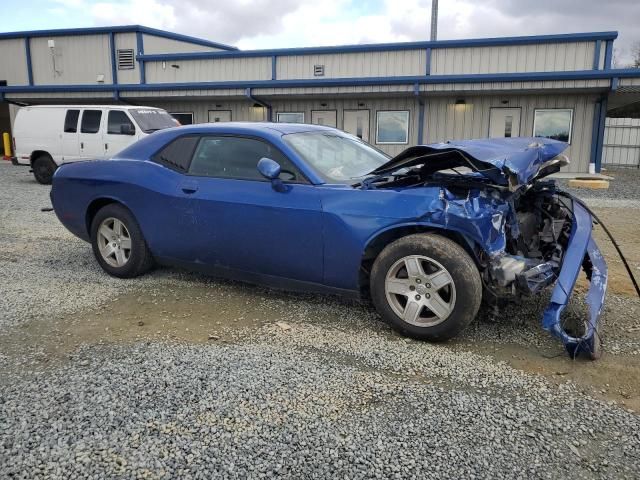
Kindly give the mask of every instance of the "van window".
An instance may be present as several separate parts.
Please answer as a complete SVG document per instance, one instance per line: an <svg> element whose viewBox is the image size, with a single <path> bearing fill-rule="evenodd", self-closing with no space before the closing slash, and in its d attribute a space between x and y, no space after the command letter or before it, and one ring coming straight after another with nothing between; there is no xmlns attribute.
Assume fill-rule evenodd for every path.
<svg viewBox="0 0 640 480"><path fill-rule="evenodd" d="M82 117L81 126L81 133L95 133L99 132L102 112L101 110L84 110Z"/></svg>
<svg viewBox="0 0 640 480"><path fill-rule="evenodd" d="M107 134L123 134L122 126L126 125L130 126L130 132L135 132L135 128L133 124L129 118L124 111L111 110L108 114L108 121Z"/></svg>
<svg viewBox="0 0 640 480"><path fill-rule="evenodd" d="M65 118L64 128L64 132L69 133L77 133L77 127L79 115L80 110L67 110Z"/></svg>

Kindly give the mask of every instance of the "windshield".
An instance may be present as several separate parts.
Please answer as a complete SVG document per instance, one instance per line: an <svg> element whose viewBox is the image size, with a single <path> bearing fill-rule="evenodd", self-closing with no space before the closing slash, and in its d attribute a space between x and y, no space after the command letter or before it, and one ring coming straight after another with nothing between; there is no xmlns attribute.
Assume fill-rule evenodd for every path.
<svg viewBox="0 0 640 480"><path fill-rule="evenodd" d="M175 127L180 124L170 115L166 111L158 109L131 109L129 112L143 132L148 133L166 128Z"/></svg>
<svg viewBox="0 0 640 480"><path fill-rule="evenodd" d="M332 131L317 131L311 132L288 134L283 136L283 140L292 148L328 182L347 183L352 183L356 180L360 179L389 160L387 155L356 137L348 134L342 134Z"/></svg>

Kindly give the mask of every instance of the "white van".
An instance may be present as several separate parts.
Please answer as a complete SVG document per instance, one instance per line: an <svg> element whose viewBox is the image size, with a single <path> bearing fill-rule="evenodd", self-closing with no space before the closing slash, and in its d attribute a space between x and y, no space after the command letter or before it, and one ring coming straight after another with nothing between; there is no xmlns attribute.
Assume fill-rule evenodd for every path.
<svg viewBox="0 0 640 480"><path fill-rule="evenodd" d="M141 138L157 130L180 125L177 121L163 109L139 106L110 105L106 106L92 105L43 105L22 107L17 112L13 128L13 136L15 157L12 162L17 165L30 165L37 181L42 184L50 184L55 168L64 163L90 159L102 159L111 157Z"/></svg>

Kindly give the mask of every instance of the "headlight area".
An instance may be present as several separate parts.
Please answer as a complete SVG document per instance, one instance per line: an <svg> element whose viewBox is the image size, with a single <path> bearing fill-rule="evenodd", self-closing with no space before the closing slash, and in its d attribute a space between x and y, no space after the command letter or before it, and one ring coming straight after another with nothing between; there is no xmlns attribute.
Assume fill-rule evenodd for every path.
<svg viewBox="0 0 640 480"><path fill-rule="evenodd" d="M511 220L506 229L506 247L504 253L492 257L483 273L486 287L495 296L499 298L539 294L554 283L551 300L543 315L542 327L561 340L570 356L584 354L593 359L599 358L601 351L599 331L599 318L604 304L607 282L607 265L592 236L593 218L584 206L568 196L559 194L553 181L540 181L515 195L511 200L512 210ZM574 321L570 327L561 321L561 314L568 303L582 269L591 283L586 298L589 309L588 317L578 326Z"/></svg>

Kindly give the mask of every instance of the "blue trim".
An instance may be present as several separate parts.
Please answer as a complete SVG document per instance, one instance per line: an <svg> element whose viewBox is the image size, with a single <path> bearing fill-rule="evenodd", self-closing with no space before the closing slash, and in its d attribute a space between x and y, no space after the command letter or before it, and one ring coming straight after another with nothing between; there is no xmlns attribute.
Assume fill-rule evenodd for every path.
<svg viewBox="0 0 640 480"><path fill-rule="evenodd" d="M611 69L612 67L613 42L609 39L606 43L605 51L604 68L605 69Z"/></svg>
<svg viewBox="0 0 640 480"><path fill-rule="evenodd" d="M118 84L117 71L116 57L115 38L114 33L110 31L109 36L109 40L111 59L112 84Z"/></svg>
<svg viewBox="0 0 640 480"><path fill-rule="evenodd" d="M137 53L136 57L138 62L140 77L139 84L146 84L146 78L145 61L139 58L144 55L144 44L142 32L136 32L136 43Z"/></svg>
<svg viewBox="0 0 640 480"><path fill-rule="evenodd" d="M28 82L28 85L33 86L33 72L31 55L30 42L30 37L25 37L25 48L26 62Z"/></svg>
<svg viewBox="0 0 640 480"><path fill-rule="evenodd" d="M599 114L598 137L598 142L596 155L595 160L595 168L597 174L601 172L602 155L604 140L604 133L608 102L608 96L604 95L601 101L601 106Z"/></svg>
<svg viewBox="0 0 640 480"><path fill-rule="evenodd" d="M314 47L254 50L244 50L217 52L199 52L145 55L143 60L150 61L190 60L227 57L250 57L285 56L315 54L330 54L343 53L411 50L431 48L454 48L487 46L535 44L576 42L580 41L611 40L617 37L617 32L597 32L591 33L514 37L507 37L461 40L449 40L393 43Z"/></svg>
<svg viewBox="0 0 640 480"><path fill-rule="evenodd" d="M598 144L598 134L600 117L600 113L602 105L602 100L600 99L594 104L594 112L592 122L592 133L590 153L590 163L595 165L596 161Z"/></svg>
<svg viewBox="0 0 640 480"><path fill-rule="evenodd" d="M272 80L276 80L277 78L277 56L273 55L271 58L271 78Z"/></svg>
<svg viewBox="0 0 640 480"><path fill-rule="evenodd" d="M594 55L593 64L593 70L599 70L600 58L601 46L602 40L598 39L595 43Z"/></svg>
<svg viewBox="0 0 640 480"><path fill-rule="evenodd" d="M622 78L640 78L640 69L614 69L614 70L555 72L542 72L499 74L434 75L423 76L375 77L299 79L285 80L260 80L238 81L202 82L135 84L119 84L119 91L146 91L180 89L184 90L199 89L246 88L279 88L321 86L397 85L417 84L498 82L521 81L582 80ZM108 91L113 90L113 85L103 84L85 84L81 85L56 85L12 86L0 87L0 91L8 93L23 92L91 91Z"/></svg>
<svg viewBox="0 0 640 480"><path fill-rule="evenodd" d="M31 37L70 36L99 34L118 33L129 33L138 32L184 42L226 50L238 50L235 47L203 39L138 25L125 25L121 26L101 27L61 29L52 29L29 31L6 32L0 33L0 39Z"/></svg>
<svg viewBox="0 0 640 480"><path fill-rule="evenodd" d="M417 141L417 145L423 145L423 131L424 127L425 109L425 103L422 98L418 98L418 128Z"/></svg>
<svg viewBox="0 0 640 480"><path fill-rule="evenodd" d="M431 48L427 48L426 51L426 69L425 73L426 75L430 75L431 73L431 62L432 50Z"/></svg>

